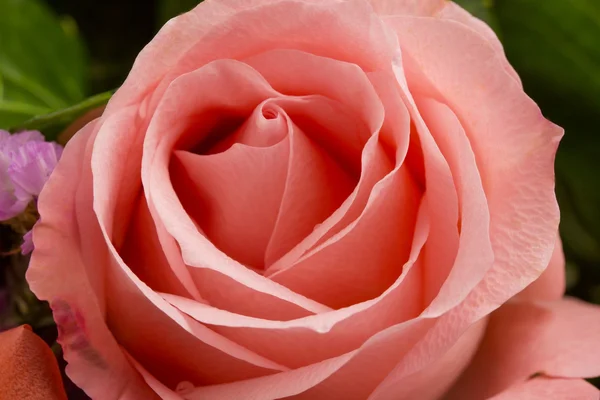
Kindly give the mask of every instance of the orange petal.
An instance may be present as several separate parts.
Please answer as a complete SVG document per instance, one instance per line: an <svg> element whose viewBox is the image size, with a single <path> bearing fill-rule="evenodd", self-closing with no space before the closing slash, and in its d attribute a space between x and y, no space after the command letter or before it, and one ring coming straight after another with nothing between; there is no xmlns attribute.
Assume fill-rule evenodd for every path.
<svg viewBox="0 0 600 400"><path fill-rule="evenodd" d="M23 325L0 334L0 398L4 400L21 399L42 399L46 400L67 399L62 382L56 359L50 349L41 338L34 334L29 326Z"/></svg>

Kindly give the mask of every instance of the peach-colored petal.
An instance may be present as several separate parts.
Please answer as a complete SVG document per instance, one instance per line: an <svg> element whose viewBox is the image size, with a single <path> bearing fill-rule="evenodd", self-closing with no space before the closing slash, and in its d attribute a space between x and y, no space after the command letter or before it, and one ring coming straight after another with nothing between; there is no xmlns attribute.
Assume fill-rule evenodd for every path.
<svg viewBox="0 0 600 400"><path fill-rule="evenodd" d="M119 293L108 298L107 311L112 333L133 357L168 386L173 387L182 380L201 383L218 383L258 376L288 369L245 348L181 313L166 302L136 277L122 262L111 247L113 257L107 277L107 288L113 293ZM121 306L127 304L127 309ZM137 310L132 314L131 309Z"/></svg>
<svg viewBox="0 0 600 400"><path fill-rule="evenodd" d="M566 299L545 303L509 302L492 314L484 339L473 361L449 394L449 399L478 399L497 394L537 373L541 373L548 376L566 378L584 378L600 376L600 307L572 299Z"/></svg>
<svg viewBox="0 0 600 400"><path fill-rule="evenodd" d="M402 356L431 326L431 322L413 320L378 333L358 349L342 355L300 368L274 375L226 384L198 388L186 395L186 399L200 399L204 396L217 399L225 399L234 398L243 392L248 400L266 400L291 396L295 399L306 399L314 400L340 398L351 400L365 399L373 391L377 384Z"/></svg>
<svg viewBox="0 0 600 400"><path fill-rule="evenodd" d="M457 4L451 1L446 1L444 7L438 10L435 17L447 19L459 22L475 31L485 39L494 49L498 56L498 61L504 68L507 73L521 86L520 78L505 56L503 46L493 30L484 22L473 16Z"/></svg>
<svg viewBox="0 0 600 400"><path fill-rule="evenodd" d="M401 168L376 185L363 213L358 219L323 245L310 252L291 267L272 275L271 279L309 298L314 299L333 308L345 307L378 297L400 276L404 262L408 259L420 195L419 191L406 168Z"/></svg>
<svg viewBox="0 0 600 400"><path fill-rule="evenodd" d="M407 255L419 194L406 168L400 169L408 147L409 120L404 105L385 74L370 74L369 77L390 115L381 131L381 135L374 135L368 141L363 154L363 170L358 186L342 207L305 239L289 256L313 243L314 247L297 262L269 276L274 280L284 282L296 291L336 307L353 304L379 295L400 275L400 267ZM383 150L383 143L396 150L395 169L384 177L386 169L373 162L373 150L379 150L379 162L393 156ZM365 265L370 265L370 274L364 273ZM394 228L387 234L382 234L387 228ZM369 229L376 229L378 233L367 233ZM366 237L374 241L362 240ZM310 282L305 277L311 277Z"/></svg>
<svg viewBox="0 0 600 400"><path fill-rule="evenodd" d="M210 302L215 302L205 294L216 288L228 295L220 300L228 301L227 307L234 307L238 304L261 301L263 305L269 303L273 307L280 306L313 312L328 310L325 306L299 295L243 266L220 251L201 233L185 211L175 193L169 178L168 163L175 142L184 143L190 140L189 127L198 118L205 118L203 127L209 131L220 115L214 109L228 110L229 114L248 115L264 99L278 95L253 69L242 63L231 60L219 60L179 78L171 85L149 127L145 140L142 167L142 177L145 192L155 219L159 219L181 247L181 253L203 297ZM195 131L193 137L197 140L208 133ZM269 313L269 309L256 307L255 312ZM249 291L255 292L252 296L248 296ZM187 132L188 136L180 137Z"/></svg>
<svg viewBox="0 0 600 400"><path fill-rule="evenodd" d="M182 400L183 398L178 394L176 388L174 391L166 386L155 377L147 370L124 349L123 350L124 354L126 355L129 361L136 369L140 374L144 380L153 391L159 396L161 400ZM183 384L187 381L183 381L178 384L179 388Z"/></svg>
<svg viewBox="0 0 600 400"><path fill-rule="evenodd" d="M470 145L461 126L452 112L445 106L431 99L417 99L422 115L432 136L436 141L446 158L454 176L455 185L458 191L461 213L461 233L458 253L446 280L438 291L437 295L420 317L425 318L437 317L465 297L464 286L472 287L480 281L483 275L491 266L493 257L488 236L488 213L486 202ZM396 367L379 386L378 393L392 393L397 391L399 387L409 390L412 381L410 377L416 374L426 375L429 368L436 368L436 362L458 338L464 336L465 325L461 325L460 319L442 318L435 326ZM424 153L433 147L427 136L421 134Z"/></svg>
<svg viewBox="0 0 600 400"><path fill-rule="evenodd" d="M563 297L566 287L566 281L565 258L560 237L557 237L553 253L548 266L541 276L528 286L522 292L518 294L518 299L525 301L546 301L557 300Z"/></svg>
<svg viewBox="0 0 600 400"><path fill-rule="evenodd" d="M89 198L83 199L77 195L80 185L91 186L91 175L89 169L89 152L85 151L93 143L95 123L92 122L70 140L66 147L61 159L40 196L38 206L41 218L34 229L33 236L35 247L27 275L29 285L38 298L50 301L55 311L55 316L70 328L63 338L64 356L68 363L67 370L69 377L91 397L101 399L125 399L154 398L146 386L124 357L106 324L103 314L105 307L103 281L100 277L104 272L105 243L98 241L97 227L89 222L93 217L89 189L80 192ZM82 257L94 253L97 258L86 259ZM85 231L85 240L81 241L81 233Z"/></svg>
<svg viewBox="0 0 600 400"><path fill-rule="evenodd" d="M352 190L355 182L351 174L334 160L290 120L291 127L289 147L289 161L284 191L275 225L265 253L265 266L269 264L283 255L313 230L315 226L322 222L334 211L338 208ZM318 301L315 297L307 296Z"/></svg>
<svg viewBox="0 0 600 400"><path fill-rule="evenodd" d="M378 298L337 310L288 321L272 321L238 315L176 296L161 294L165 299L176 307L200 322L210 325L212 329L237 342L283 364L293 367L304 366L354 350L377 332L414 317L421 311L420 288L420 266L414 264L419 262L418 258L427 236L429 225L426 209L422 205L418 215L412 250L409 259L402 268L402 276ZM311 351L303 351L309 347Z"/></svg>
<svg viewBox="0 0 600 400"><path fill-rule="evenodd" d="M539 377L515 385L488 400L598 400L600 397L600 391L588 382L578 379L554 379Z"/></svg>
<svg viewBox="0 0 600 400"><path fill-rule="evenodd" d="M174 19L165 25L150 44L140 53L128 78L122 87L113 97L107 108L108 113L140 100L148 90L154 89L155 96L158 100L174 79L214 60L221 59L242 59L274 49L294 49L357 64L365 70L376 70L389 65L394 49L387 30L369 4L363 0L355 0L328 2L282 0L248 8L238 11L218 1L204 2L190 12ZM149 109L152 113L157 103L153 101ZM352 43L352 46L340 46L339 43Z"/></svg>
<svg viewBox="0 0 600 400"><path fill-rule="evenodd" d="M135 206L139 207L139 197L141 193L141 185L140 168L142 153L142 144L146 122L140 117L140 111L133 106L103 117L93 144L93 152L91 158L91 166L93 178L93 186L88 189L87 196L93 197L94 209L97 215L97 220L101 227L106 230L109 239L118 248L122 247L133 218L136 214ZM192 297L199 300L201 297L188 271L182 263L171 262L173 258L169 252L165 252L166 257L176 278Z"/></svg>
<svg viewBox="0 0 600 400"><path fill-rule="evenodd" d="M352 357L353 353L347 354L304 367L295 369L285 373L272 375L256 379L236 382L230 384L216 385L195 388L182 396L186 400L199 400L203 399L226 400L240 398L251 400L270 400L295 396L322 383L326 379L334 373ZM329 399L332 397L309 397L314 400Z"/></svg>
<svg viewBox="0 0 600 400"><path fill-rule="evenodd" d="M432 16L444 7L448 1L446 0L369 0L376 12L382 16L391 15L400 15L423 16Z"/></svg>
<svg viewBox="0 0 600 400"><path fill-rule="evenodd" d="M461 298L452 296L436 310L431 307L424 316L434 316L445 311L440 320L404 358L394 373L385 379L390 382L415 372L443 354L471 324L497 307L538 277L547 265L555 242L555 234L558 223L558 212L553 190L552 163L561 131L544 119L533 102L524 95L520 87L495 60L498 55L484 39L456 22L421 18L395 17L387 19L395 28L404 51L403 61L410 90L414 93L443 99L461 121L474 152L490 210L490 236L494 250L494 266L487 271L482 281L473 280L477 285L460 305L447 312L447 308ZM407 85L401 65L397 63L394 67L398 73L399 84ZM456 53L465 55L472 54L476 50L481 53L474 57L454 57Z"/></svg>
<svg viewBox="0 0 600 400"><path fill-rule="evenodd" d="M186 377L195 381L221 382L228 379L239 379L244 377L259 376L273 370L285 370L285 368L267 360L230 341L200 324L184 316L166 303L141 281L122 261L109 237L111 217L106 214L112 204L105 196L95 196L94 206L100 221L108 221L107 225L101 225L102 231L111 254L107 260L109 269L106 275L107 290L116 295L109 296L107 300L107 317L111 324L112 332L119 340L140 362L151 366L151 370L167 382L174 385L181 379ZM106 176L106 169L98 168L112 161L110 152L104 152L104 147L112 144L110 135L102 135L101 129L94 148L97 159L94 182L100 189L114 190L120 182ZM224 368L213 368L218 359ZM110 123L114 116L106 118L106 124ZM128 304L128 308L121 307L123 303ZM129 313L130 309L135 309L136 313ZM138 332L146 332L141 337ZM162 351L154 352L159 347Z"/></svg>
<svg viewBox="0 0 600 400"><path fill-rule="evenodd" d="M339 209L320 225L297 246L268 270L268 276L272 276L279 271L292 268L295 262L301 258L306 258L341 240L344 236L353 230L350 224L356 225L368 202L372 201L371 197L377 197L384 186L389 185L390 181L402 165L408 149L410 129L410 120L404 104L393 87L393 78L384 73L368 73L368 77L387 111L388 115L380 129L368 140L364 148L361 160L361 176L356 187ZM370 195L377 192L376 196Z"/></svg>
<svg viewBox="0 0 600 400"><path fill-rule="evenodd" d="M421 370L398 381L391 385L386 382L380 386L369 396L369 400L409 400L413 399L426 400L434 400L439 398L452 384L466 367L475 353L480 342L484 335L487 321L484 319L470 327L445 354Z"/></svg>
<svg viewBox="0 0 600 400"><path fill-rule="evenodd" d="M285 93L300 95L313 92L344 104L344 111L355 116L355 120L341 118L342 123L330 124L336 113L314 106L304 114L290 113L290 117L327 151L354 171L361 170L358 184L342 205L282 258L269 267L267 276L288 267L300 258L304 252L332 236L358 217L366 204L371 189L390 169L386 164L387 158L376 136L382 125L384 113L382 102L367 75L355 65L296 51L279 50L253 57L245 61L259 70L275 88ZM398 116L398 130L403 131L404 126L408 127L408 119L406 113L395 110ZM307 117L316 121L316 125L306 126ZM331 127L322 133L317 129L319 125ZM282 65L282 60L289 62L292 67ZM328 76L337 76L337 80L330 80ZM323 111L329 111L326 116Z"/></svg>
<svg viewBox="0 0 600 400"><path fill-rule="evenodd" d="M472 29L484 38L495 50L499 56L498 60L517 83L521 84L519 76L504 56L504 52L502 44L492 29L484 22L473 16L453 1L441 0L369 0L378 14L384 16L405 15L427 17L432 17L438 19L446 19L458 22Z"/></svg>
<svg viewBox="0 0 600 400"><path fill-rule="evenodd" d="M174 188L186 210L212 242L221 250L231 257L249 267L261 270L264 265L264 256L275 225L286 182L286 171L288 167L290 146L288 137L271 147L253 147L242 144L235 144L224 152L211 155L199 155L186 151L176 151L171 166L171 177ZM284 126L287 125L282 115Z"/></svg>
<svg viewBox="0 0 600 400"><path fill-rule="evenodd" d="M383 107L377 93L369 81L368 75L355 64L344 62L328 57L322 57L297 50L277 49L242 60L257 70L275 90L289 96L310 96L321 95L342 105L348 115L354 116L357 127L353 128L345 124L319 134L304 130L311 138L333 155L341 153L342 159L356 172L360 169L359 156L369 137L380 129L384 116ZM310 110L314 112L306 115L302 119L318 117L320 113L316 110ZM293 121L302 127L300 119L301 115L290 115Z"/></svg>
<svg viewBox="0 0 600 400"><path fill-rule="evenodd" d="M403 59L408 85L413 93L425 93L447 104L461 122L473 150L490 210L490 236L495 256L494 265L476 291L470 294L470 311L480 316L485 315L536 279L547 266L556 240L555 235L558 224L558 208L554 194L553 160L562 130L545 120L536 105L523 92L519 84L510 77L498 61L499 55L488 42L468 28L454 21L409 17L390 17L386 21L394 27L403 50Z"/></svg>
<svg viewBox="0 0 600 400"><path fill-rule="evenodd" d="M173 270L177 268L175 256L171 255L170 260L166 257L167 249L159 238L156 225L151 216L146 199L140 194L130 222L130 226L120 251L124 261L139 278L154 290L167 292L183 296L190 296L188 292ZM179 262L179 268L184 269L183 262Z"/></svg>
<svg viewBox="0 0 600 400"><path fill-rule="evenodd" d="M489 236L489 221L490 217L486 198L474 155L468 139L459 121L448 107L434 100L425 98L417 98L418 109L428 129L448 164L452 174L460 211L460 231L459 248L450 271L444 271L439 264L432 266L433 270L427 270L426 274L439 275L447 278L439 289L435 285L435 298L429 308L429 313L438 306L464 298L468 290L475 286L492 266L494 257ZM427 153L429 145L428 139L422 140L423 151ZM438 247L434 244L431 249L434 253ZM428 169L427 154L425 168Z"/></svg>
<svg viewBox="0 0 600 400"><path fill-rule="evenodd" d="M62 381L55 356L45 342L32 332L30 326L22 326L0 333L0 397L5 400L37 399L60 400L66 400L67 398L63 388Z"/></svg>

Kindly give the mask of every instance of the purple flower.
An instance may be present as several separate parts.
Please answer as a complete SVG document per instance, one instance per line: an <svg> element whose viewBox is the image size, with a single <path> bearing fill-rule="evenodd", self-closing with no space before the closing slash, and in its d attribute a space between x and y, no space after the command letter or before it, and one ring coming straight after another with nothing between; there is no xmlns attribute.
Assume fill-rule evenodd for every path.
<svg viewBox="0 0 600 400"><path fill-rule="evenodd" d="M6 220L14 217L24 211L28 204L39 195L44 185L58 161L62 152L62 147L53 142L46 142L40 132L34 131L26 131L15 134L0 130L0 220Z"/></svg>

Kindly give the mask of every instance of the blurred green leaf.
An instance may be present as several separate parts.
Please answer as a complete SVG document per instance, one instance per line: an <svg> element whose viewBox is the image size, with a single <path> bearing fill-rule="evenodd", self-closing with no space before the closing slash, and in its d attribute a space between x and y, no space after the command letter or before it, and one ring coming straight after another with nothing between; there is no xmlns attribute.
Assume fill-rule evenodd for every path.
<svg viewBox="0 0 600 400"><path fill-rule="evenodd" d="M494 15L492 12L493 3L497 0L453 0L458 4L468 11L473 15L484 21L498 33L498 25Z"/></svg>
<svg viewBox="0 0 600 400"><path fill-rule="evenodd" d="M203 1L201 0L159 0L157 3L157 10L158 26L160 27L170 19L182 13L189 11L197 5Z"/></svg>
<svg viewBox="0 0 600 400"><path fill-rule="evenodd" d="M43 114L67 107L84 99L85 93L86 61L85 50L79 39L74 21L68 18L59 19L49 10L45 4L37 0L0 0L0 128L6 128L22 122L36 115Z"/></svg>
<svg viewBox="0 0 600 400"><path fill-rule="evenodd" d="M600 37L600 2L593 0L552 1L544 0L494 0L493 11L503 32L503 42L509 59L522 76L529 92L546 105L543 109L566 123L575 116L574 109L584 106L589 112L600 109L600 47L597 42Z"/></svg>
<svg viewBox="0 0 600 400"><path fill-rule="evenodd" d="M600 125L600 33L600 2L596 0L551 1L547 0L495 0L492 9L503 35L502 39L508 58L522 78L525 89L540 106L546 117L565 128L566 133L557 156L557 193L562 212L561 229L565 248L585 264L597 266L600 262L600 180L597 175L600 168L600 137L597 132Z"/></svg>
<svg viewBox="0 0 600 400"><path fill-rule="evenodd" d="M114 91L109 91L91 97L81 102L70 107L47 114L36 116L16 126L10 128L10 131L16 132L24 130L37 130L43 132L48 139L55 140L56 136L71 124L75 120L89 111L105 105L111 97Z"/></svg>

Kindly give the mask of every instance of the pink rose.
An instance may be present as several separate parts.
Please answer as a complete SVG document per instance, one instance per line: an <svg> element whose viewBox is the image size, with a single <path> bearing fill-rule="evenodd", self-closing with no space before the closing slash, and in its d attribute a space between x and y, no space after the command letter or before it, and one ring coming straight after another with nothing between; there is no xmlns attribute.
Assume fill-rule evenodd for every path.
<svg viewBox="0 0 600 400"><path fill-rule="evenodd" d="M564 259L556 236L559 214L554 194L553 162L562 130L545 120L536 105L527 97L491 29L454 4L443 0L207 0L194 10L170 21L140 54L129 76L101 116L74 135L38 203L42 220L33 232L35 248L28 277L33 291L53 306L71 378L94 399L437 399L519 399L567 392L579 399L595 399L599 392L579 378L600 375L600 308L573 300L561 300L564 289Z"/></svg>

